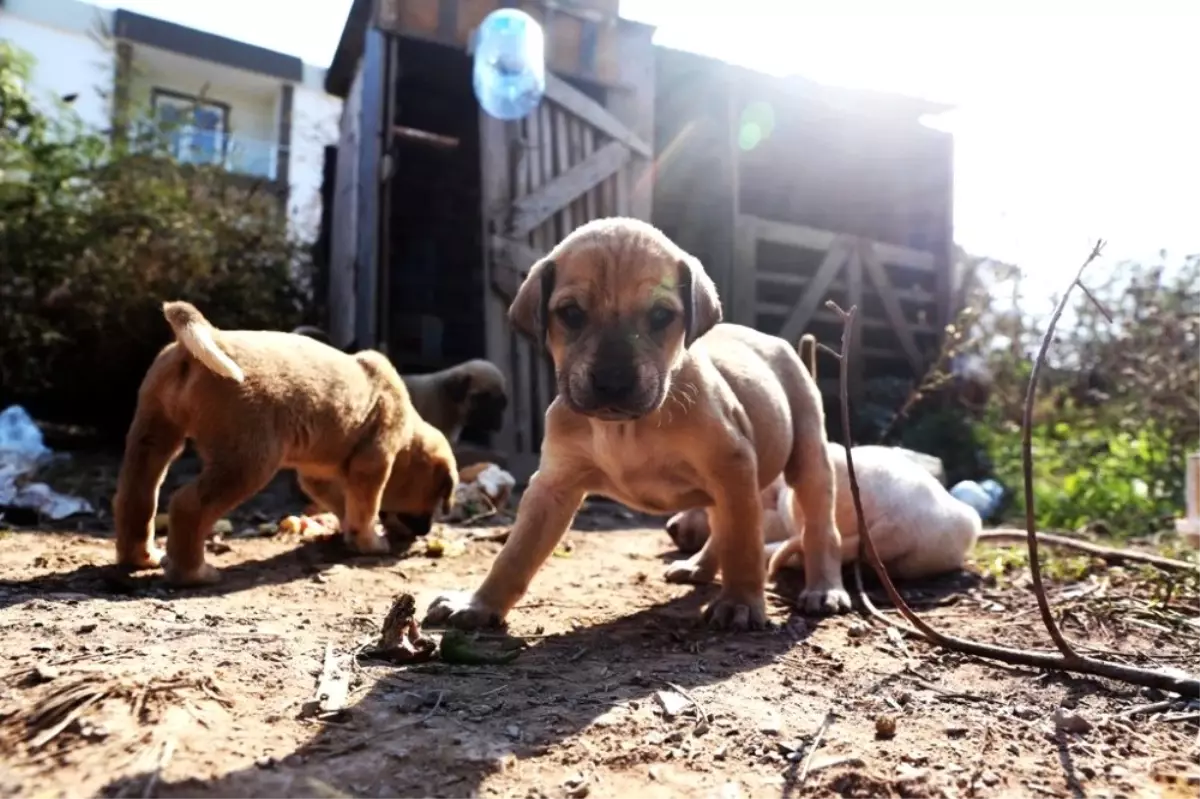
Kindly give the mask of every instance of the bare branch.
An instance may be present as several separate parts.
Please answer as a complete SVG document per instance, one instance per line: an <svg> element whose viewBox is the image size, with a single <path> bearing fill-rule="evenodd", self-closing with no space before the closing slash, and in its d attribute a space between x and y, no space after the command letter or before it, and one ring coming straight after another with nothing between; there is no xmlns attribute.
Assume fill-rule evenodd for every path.
<svg viewBox="0 0 1200 799"><path fill-rule="evenodd" d="M922 620L910 607L894 585L876 549L864 516L859 485L853 461L853 442L850 430L848 375L847 366L856 305L846 312L830 300L825 305L838 313L843 322L841 355L840 394L842 423L850 487L860 533L860 549L856 572L860 599L869 615L910 635L922 637L945 648L1010 664L1053 670L1068 671L1110 678L1136 685L1151 687L1189 697L1200 698L1200 679L1177 670L1161 671L1107 662L1075 654L1069 657L1055 652L1026 650L981 643L941 633ZM877 574L891 602L912 627L891 620L872 605L862 589L861 570L858 564L865 558Z"/></svg>
<svg viewBox="0 0 1200 799"><path fill-rule="evenodd" d="M1114 320L1111 313L1092 293L1084 284L1077 279L1075 283L1084 293L1111 326ZM1102 242L1098 242L1097 247L1102 246Z"/></svg>
<svg viewBox="0 0 1200 799"><path fill-rule="evenodd" d="M1032 442L1033 410L1038 380L1057 324L1068 302L1073 288L1080 283L1083 272L1103 252L1104 240L1098 240L1087 258L1078 269L1071 283L1063 293L1050 318L1037 356L1034 363L1025 400L1022 425L1022 456L1025 498L1027 539L1029 552L1029 564L1035 596L1042 620L1057 648L1069 659L1079 656L1059 629L1053 617L1043 585L1038 554L1033 487Z"/></svg>

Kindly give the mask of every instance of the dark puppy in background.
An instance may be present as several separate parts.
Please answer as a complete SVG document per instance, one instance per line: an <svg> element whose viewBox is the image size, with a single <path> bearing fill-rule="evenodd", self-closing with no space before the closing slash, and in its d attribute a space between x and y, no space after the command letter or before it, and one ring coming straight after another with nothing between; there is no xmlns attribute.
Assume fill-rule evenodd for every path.
<svg viewBox="0 0 1200 799"><path fill-rule="evenodd" d="M465 429L483 433L497 432L503 425L503 416L508 404L506 380L500 369L487 360L473 359L440 371L415 375L402 375L417 413L426 421L443 432L452 444L456 444ZM329 338L325 331L310 325L302 325L291 331L329 344Z"/></svg>
<svg viewBox="0 0 1200 799"><path fill-rule="evenodd" d="M464 429L469 428L482 432L495 432L501 428L508 399L505 376L493 363L480 359L473 359L441 371L424 374L403 376L415 408L423 418L445 433L452 443L457 443Z"/></svg>

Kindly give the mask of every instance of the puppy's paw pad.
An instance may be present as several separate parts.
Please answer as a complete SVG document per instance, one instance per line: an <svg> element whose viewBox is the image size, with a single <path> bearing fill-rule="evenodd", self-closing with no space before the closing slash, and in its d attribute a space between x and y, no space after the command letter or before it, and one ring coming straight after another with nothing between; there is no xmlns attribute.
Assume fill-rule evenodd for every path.
<svg viewBox="0 0 1200 799"><path fill-rule="evenodd" d="M476 601L474 594L464 593L452 593L438 596L431 604L422 623L429 625L442 625L466 630L500 626L502 622L500 614Z"/></svg>
<svg viewBox="0 0 1200 799"><path fill-rule="evenodd" d="M834 588L816 588L803 590L798 599L798 603L805 613L815 615L835 614L849 611L853 607L848 593L842 588L836 587Z"/></svg>
<svg viewBox="0 0 1200 799"><path fill-rule="evenodd" d="M765 610L765 601L761 598L750 600L738 598L719 596L704 610L704 618L708 625L716 629L738 631L766 629L769 625Z"/></svg>
<svg viewBox="0 0 1200 799"><path fill-rule="evenodd" d="M669 565L664 574L665 580L670 583L689 584L705 584L711 582L715 576L712 571L704 568L694 563L689 559L675 561Z"/></svg>

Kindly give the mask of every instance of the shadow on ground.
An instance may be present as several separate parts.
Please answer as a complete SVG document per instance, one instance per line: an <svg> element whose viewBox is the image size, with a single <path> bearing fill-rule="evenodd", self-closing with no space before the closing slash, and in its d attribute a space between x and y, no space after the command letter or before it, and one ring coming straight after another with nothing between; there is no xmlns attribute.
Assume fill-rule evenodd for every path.
<svg viewBox="0 0 1200 799"><path fill-rule="evenodd" d="M156 785L155 795L162 797L281 796L476 796L487 777L563 744L618 704L652 701L654 692L673 684L686 690L723 681L732 675L768 664L793 647L813 626L802 624L767 632L724 635L704 631L697 622L702 604L715 595L716 587L705 587L683 597L613 621L540 638L511 665L482 667L452 666L440 663L383 673L364 697L338 721L327 723L311 739L286 756L207 783L192 779ZM142 773L110 784L104 793L111 796L141 790L149 776ZM639 762L640 741L633 740L610 755L616 761ZM701 734L721 735L713 728Z"/></svg>

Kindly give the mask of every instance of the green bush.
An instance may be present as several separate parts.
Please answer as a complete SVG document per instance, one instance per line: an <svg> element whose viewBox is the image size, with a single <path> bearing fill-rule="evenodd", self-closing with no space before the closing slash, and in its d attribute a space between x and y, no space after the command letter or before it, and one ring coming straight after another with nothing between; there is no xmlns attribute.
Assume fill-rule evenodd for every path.
<svg viewBox="0 0 1200 799"><path fill-rule="evenodd" d="M0 403L21 402L43 418L96 426L110 433L123 433L145 368L171 336L160 312L165 299L186 299L196 304L217 326L284 330L298 322L303 314L310 264L307 245L290 237L281 201L263 187L241 183L219 168L182 165L166 157L153 135L118 139L85 128L68 106L42 110L28 88L30 59L8 43L0 41L0 309L5 333L0 338Z"/></svg>
<svg viewBox="0 0 1200 799"><path fill-rule="evenodd" d="M1041 529L1072 529L1101 522L1116 536L1142 535L1164 529L1183 509L1186 455L1200 447L1200 259L1193 256L1175 270L1137 264L1120 264L1106 281L1086 274L1084 281L1114 319L1110 324L1091 300L1078 291L1071 313L1060 322L1043 371L1031 430L1036 520ZM1024 516L1020 423L1033 359L1043 333L1046 315L1035 318L1017 303L999 306L996 297L1019 297L1020 273L1002 265L1002 269L980 276L970 300L973 321L957 352L984 356L994 377L985 409L967 409L943 394L923 403L900 428L900 442L944 458L950 480L991 474L1015 494L1007 512L1014 521Z"/></svg>

